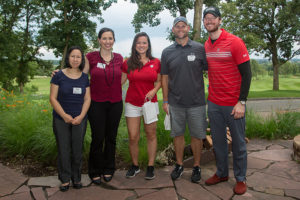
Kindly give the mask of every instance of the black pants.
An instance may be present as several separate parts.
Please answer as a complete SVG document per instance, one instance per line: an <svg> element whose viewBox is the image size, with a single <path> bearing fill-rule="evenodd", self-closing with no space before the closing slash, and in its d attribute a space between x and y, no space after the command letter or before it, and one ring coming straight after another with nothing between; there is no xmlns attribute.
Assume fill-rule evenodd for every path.
<svg viewBox="0 0 300 200"><path fill-rule="evenodd" d="M87 119L86 118L82 120L81 124L77 125L67 124L61 119L53 117L53 129L56 139L57 146L58 150L58 177L62 183L69 183L71 179L73 183L80 183L81 179L82 153L84 137L86 132Z"/></svg>
<svg viewBox="0 0 300 200"><path fill-rule="evenodd" d="M103 174L114 174L115 168L115 160L116 140L118 128L121 116L123 109L123 102L121 101L116 103L104 102L98 102L92 101L88 113L88 117L90 124L91 128L92 138L90 149L89 160L89 174L90 178L98 177Z"/></svg>

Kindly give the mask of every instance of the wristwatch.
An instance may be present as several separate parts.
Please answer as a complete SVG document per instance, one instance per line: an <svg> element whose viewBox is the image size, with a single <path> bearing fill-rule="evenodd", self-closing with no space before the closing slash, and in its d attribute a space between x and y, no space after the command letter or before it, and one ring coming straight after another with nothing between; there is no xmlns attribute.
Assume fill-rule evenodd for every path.
<svg viewBox="0 0 300 200"><path fill-rule="evenodd" d="M242 101L241 99L240 103L243 105L246 105L246 101Z"/></svg>

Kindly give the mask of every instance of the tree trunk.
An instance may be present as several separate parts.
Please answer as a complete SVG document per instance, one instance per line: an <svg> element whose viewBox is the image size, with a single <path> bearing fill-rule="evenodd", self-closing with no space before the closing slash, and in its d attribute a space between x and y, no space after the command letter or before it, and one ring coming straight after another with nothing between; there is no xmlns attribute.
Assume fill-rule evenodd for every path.
<svg viewBox="0 0 300 200"><path fill-rule="evenodd" d="M70 38L71 37L67 36L65 45L63 54L61 62L60 68L63 69L65 59L68 48L68 43Z"/></svg>
<svg viewBox="0 0 300 200"><path fill-rule="evenodd" d="M279 67L280 65L278 60L277 55L272 55L273 72L273 89L274 91L278 91L279 89Z"/></svg>
<svg viewBox="0 0 300 200"><path fill-rule="evenodd" d="M194 14L193 31L194 31L193 40L197 41L198 40L200 39L201 29L202 13L203 4L203 0L195 0L194 9Z"/></svg>

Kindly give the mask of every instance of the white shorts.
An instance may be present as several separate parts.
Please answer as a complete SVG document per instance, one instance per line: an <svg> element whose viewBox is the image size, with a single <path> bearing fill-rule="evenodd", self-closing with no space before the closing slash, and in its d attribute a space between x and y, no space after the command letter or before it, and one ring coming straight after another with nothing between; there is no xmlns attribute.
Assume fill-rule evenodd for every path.
<svg viewBox="0 0 300 200"><path fill-rule="evenodd" d="M138 117L143 116L142 107L135 106L129 103L125 103L125 112L124 116L127 117ZM154 102L156 110L157 116L159 113L159 109L158 102Z"/></svg>

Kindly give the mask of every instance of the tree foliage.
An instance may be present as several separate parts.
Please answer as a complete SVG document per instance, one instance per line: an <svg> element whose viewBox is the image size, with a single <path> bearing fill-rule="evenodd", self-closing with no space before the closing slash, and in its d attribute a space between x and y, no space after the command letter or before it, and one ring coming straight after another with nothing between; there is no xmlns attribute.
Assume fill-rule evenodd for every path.
<svg viewBox="0 0 300 200"><path fill-rule="evenodd" d="M46 8L48 11L46 14L44 19L47 20L48 18L48 23L45 23L40 31L40 40L44 46L48 47L49 49L53 49L56 56L61 56L63 61L66 54L68 48L73 45L79 45L84 51L88 48L97 37L95 33L96 33L96 24L90 20L90 17L94 17L97 16L100 21L104 21L101 17L101 8L107 9L113 2L116 2L116 0L110 0L106 1L98 0L93 1L89 0L52 0L50 4L48 4Z"/></svg>
<svg viewBox="0 0 300 200"><path fill-rule="evenodd" d="M296 0L282 1L284 0L233 0L227 3L222 3L223 17L223 24L229 31L243 38L248 48L259 53L261 53L272 61L273 69L273 90L279 90L279 68L280 66L294 57L300 54L299 44L300 40L300 1Z"/></svg>

